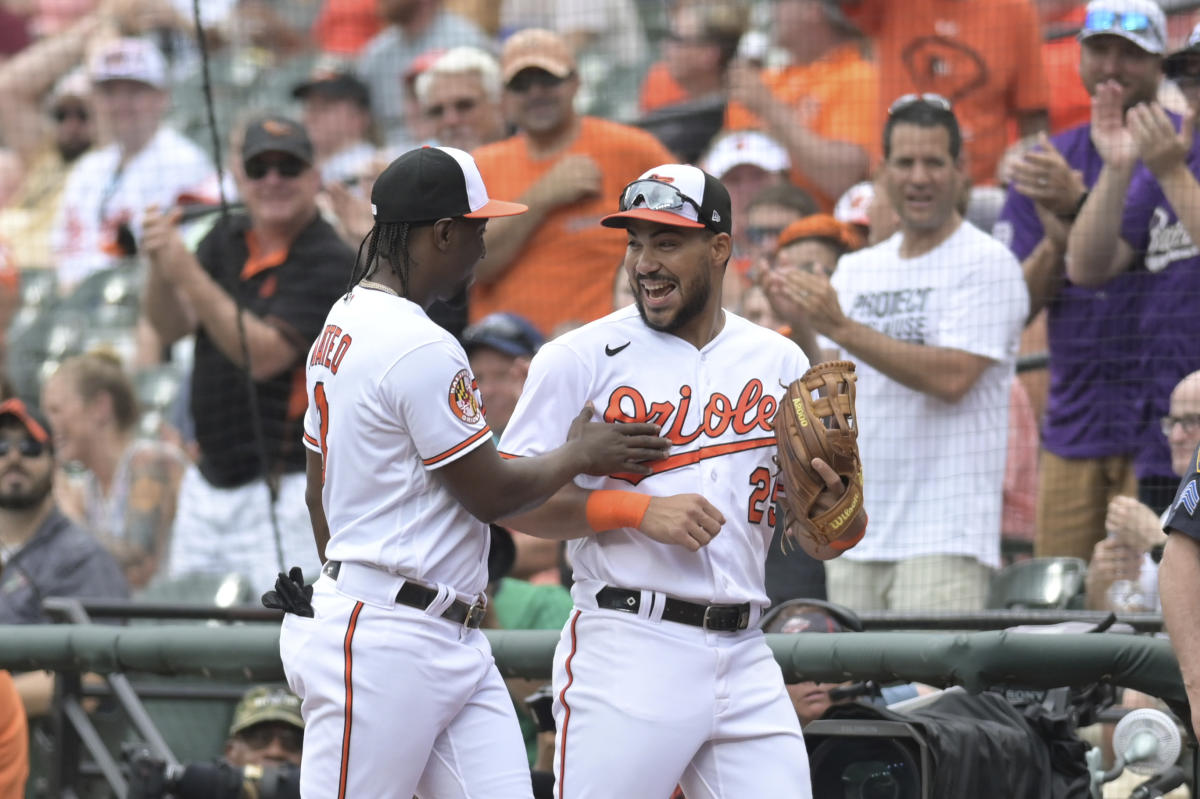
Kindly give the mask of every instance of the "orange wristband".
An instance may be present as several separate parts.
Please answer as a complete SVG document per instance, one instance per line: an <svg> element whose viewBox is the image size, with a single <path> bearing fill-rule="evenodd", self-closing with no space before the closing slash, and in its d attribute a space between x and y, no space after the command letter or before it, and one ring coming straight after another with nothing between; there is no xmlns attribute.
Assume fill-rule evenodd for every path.
<svg viewBox="0 0 1200 799"><path fill-rule="evenodd" d="M651 500L650 496L628 491L612 490L597 490L591 492L586 500L585 511L589 527L598 532L622 528L637 528L642 521Z"/></svg>

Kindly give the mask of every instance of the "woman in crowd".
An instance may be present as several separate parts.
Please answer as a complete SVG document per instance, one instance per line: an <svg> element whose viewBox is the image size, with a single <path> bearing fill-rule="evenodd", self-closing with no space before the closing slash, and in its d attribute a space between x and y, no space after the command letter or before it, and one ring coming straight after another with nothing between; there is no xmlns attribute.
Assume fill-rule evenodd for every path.
<svg viewBox="0 0 1200 799"><path fill-rule="evenodd" d="M132 589L144 587L159 567L166 551L175 510L179 482L187 461L180 449L162 441L138 437L139 405L131 382L115 355L97 352L67 359L47 381L42 392L42 406L54 429L56 456L64 470L56 484L57 500L62 511L93 533L118 560Z"/></svg>

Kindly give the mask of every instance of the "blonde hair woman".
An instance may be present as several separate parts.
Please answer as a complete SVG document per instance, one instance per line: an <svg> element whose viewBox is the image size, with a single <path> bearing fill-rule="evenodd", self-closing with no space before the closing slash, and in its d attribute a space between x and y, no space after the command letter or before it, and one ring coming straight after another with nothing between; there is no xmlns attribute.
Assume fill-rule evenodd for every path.
<svg viewBox="0 0 1200 799"><path fill-rule="evenodd" d="M181 450L166 442L139 438L136 432L140 414L134 388L119 359L111 353L95 352L65 360L42 388L42 407L54 430L56 455L65 471L56 482L56 494L61 510L94 534L116 558L132 588L142 588L156 572L165 554L175 511L179 483L187 461Z"/></svg>

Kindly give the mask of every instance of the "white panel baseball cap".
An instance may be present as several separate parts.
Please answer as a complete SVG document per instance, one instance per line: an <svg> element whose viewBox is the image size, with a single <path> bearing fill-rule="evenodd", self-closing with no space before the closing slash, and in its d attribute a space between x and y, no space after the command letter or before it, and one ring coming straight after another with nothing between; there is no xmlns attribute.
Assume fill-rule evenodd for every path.
<svg viewBox="0 0 1200 799"><path fill-rule="evenodd" d="M790 169L790 158L786 150L779 142L760 131L752 130L741 130L724 135L715 142L700 162L700 168L720 178L737 165L750 164L770 172L778 172Z"/></svg>
<svg viewBox="0 0 1200 799"><path fill-rule="evenodd" d="M1151 0L1093 0L1087 5L1084 25L1079 34L1079 40L1084 41L1093 36L1112 35L1127 39L1148 53L1162 55L1166 49L1166 20L1162 8Z"/></svg>
<svg viewBox="0 0 1200 799"><path fill-rule="evenodd" d="M165 59L157 47L148 40L139 38L122 38L105 43L95 51L89 65L89 74L94 85L108 81L125 80L139 82L160 89L166 87L167 69Z"/></svg>
<svg viewBox="0 0 1200 799"><path fill-rule="evenodd" d="M625 187L620 198L619 211L603 218L600 223L607 227L624 228L628 219L640 219L678 227L705 228L717 233L731 233L731 202L728 192L722 183L710 174L696 166L681 164L665 164L647 171Z"/></svg>

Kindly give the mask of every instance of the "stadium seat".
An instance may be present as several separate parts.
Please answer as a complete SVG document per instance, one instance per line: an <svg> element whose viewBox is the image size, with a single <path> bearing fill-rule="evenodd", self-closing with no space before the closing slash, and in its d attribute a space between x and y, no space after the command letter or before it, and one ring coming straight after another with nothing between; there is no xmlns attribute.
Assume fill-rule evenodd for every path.
<svg viewBox="0 0 1200 799"><path fill-rule="evenodd" d="M1068 557L1045 557L1026 560L1011 564L997 572L992 579L987 605L989 609L1075 609L1083 607L1084 581L1087 565L1083 559Z"/></svg>
<svg viewBox="0 0 1200 799"><path fill-rule="evenodd" d="M141 263L135 260L128 260L118 265L94 273L83 280L64 298L61 304L64 309L79 312L90 313L103 306L116 306L132 309L135 314L138 310L145 270Z"/></svg>
<svg viewBox="0 0 1200 799"><path fill-rule="evenodd" d="M150 438L158 437L163 422L168 420L179 396L184 379L181 368L176 363L167 363L161 365L140 370L133 375L135 390L142 413L139 428L140 435Z"/></svg>
<svg viewBox="0 0 1200 799"><path fill-rule="evenodd" d="M258 598L247 579L239 574L186 574L173 577L156 577L141 591L135 596L136 600L148 603L163 602L179 602L227 607L258 602Z"/></svg>

